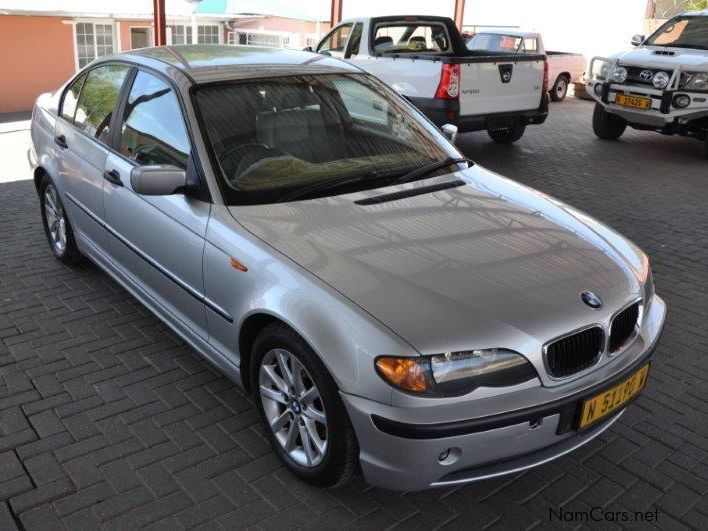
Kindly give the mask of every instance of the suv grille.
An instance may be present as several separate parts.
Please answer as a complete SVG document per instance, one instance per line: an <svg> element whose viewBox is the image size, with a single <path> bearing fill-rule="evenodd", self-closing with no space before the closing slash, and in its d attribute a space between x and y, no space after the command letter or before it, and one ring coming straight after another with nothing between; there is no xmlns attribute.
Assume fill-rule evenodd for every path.
<svg viewBox="0 0 708 531"><path fill-rule="evenodd" d="M639 302L636 302L615 316L611 324L610 335L610 343L609 348L610 352L615 352L631 337L637 322L639 314Z"/></svg>
<svg viewBox="0 0 708 531"><path fill-rule="evenodd" d="M626 66L628 72L627 79L624 83L631 83L633 84L653 86L653 77L660 69L645 68L641 67L631 66ZM641 73L645 71L651 72L651 76L646 79L642 79ZM670 75L672 75L672 71L668 70L663 70Z"/></svg>
<svg viewBox="0 0 708 531"><path fill-rule="evenodd" d="M554 377L566 377L581 371L595 364L603 349L604 335L601 327L597 326L570 335L549 344L545 349L546 361L550 375Z"/></svg>

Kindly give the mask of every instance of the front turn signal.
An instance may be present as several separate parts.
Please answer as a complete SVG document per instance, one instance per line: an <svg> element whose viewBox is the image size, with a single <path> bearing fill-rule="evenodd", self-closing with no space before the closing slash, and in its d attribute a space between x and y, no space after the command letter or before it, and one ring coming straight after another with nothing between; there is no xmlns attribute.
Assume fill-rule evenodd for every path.
<svg viewBox="0 0 708 531"><path fill-rule="evenodd" d="M417 357L397 357L383 356L376 359L375 364L377 370L380 376L389 383L395 386L408 391L420 393L424 392L428 390L428 381L426 377L425 359Z"/></svg>

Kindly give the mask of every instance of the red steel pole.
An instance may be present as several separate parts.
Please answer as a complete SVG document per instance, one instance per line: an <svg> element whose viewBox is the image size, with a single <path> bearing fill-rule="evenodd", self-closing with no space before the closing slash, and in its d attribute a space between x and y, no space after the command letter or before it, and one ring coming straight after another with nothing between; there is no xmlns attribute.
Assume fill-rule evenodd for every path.
<svg viewBox="0 0 708 531"><path fill-rule="evenodd" d="M167 38L166 33L165 4L165 0L153 0L153 6L154 32L153 30L154 38L154 45L159 46L166 45Z"/></svg>

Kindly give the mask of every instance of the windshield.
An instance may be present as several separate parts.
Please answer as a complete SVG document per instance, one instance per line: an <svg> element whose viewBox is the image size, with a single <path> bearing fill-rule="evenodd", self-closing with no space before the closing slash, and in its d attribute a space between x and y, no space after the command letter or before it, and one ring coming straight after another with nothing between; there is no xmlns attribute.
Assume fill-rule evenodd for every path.
<svg viewBox="0 0 708 531"><path fill-rule="evenodd" d="M663 25L644 42L645 45L678 47L699 49L704 50L708 50L708 16L679 16L669 21Z"/></svg>
<svg viewBox="0 0 708 531"><path fill-rule="evenodd" d="M269 78L200 87L196 93L196 102L200 112L205 135L212 149L225 198L229 204L261 204L290 200L305 191L308 197L318 197L380 187L417 168L458 155L452 147L443 142L439 131L413 114L403 100L375 78L362 74L321 74ZM432 174L448 173L456 168L444 167Z"/></svg>
<svg viewBox="0 0 708 531"><path fill-rule="evenodd" d="M478 33L470 38L467 43L468 50L481 50L493 52L509 52L513 53L518 51L521 45L523 40L520 36L486 33Z"/></svg>

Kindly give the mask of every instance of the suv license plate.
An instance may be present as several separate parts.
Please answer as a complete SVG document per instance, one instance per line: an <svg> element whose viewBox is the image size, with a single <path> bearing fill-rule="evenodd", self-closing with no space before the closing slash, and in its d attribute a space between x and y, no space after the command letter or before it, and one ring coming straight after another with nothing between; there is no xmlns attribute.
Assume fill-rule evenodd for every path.
<svg viewBox="0 0 708 531"><path fill-rule="evenodd" d="M650 109L651 107L652 100L649 98L638 97L621 94L617 94L615 98L615 104L626 107L644 110Z"/></svg>

